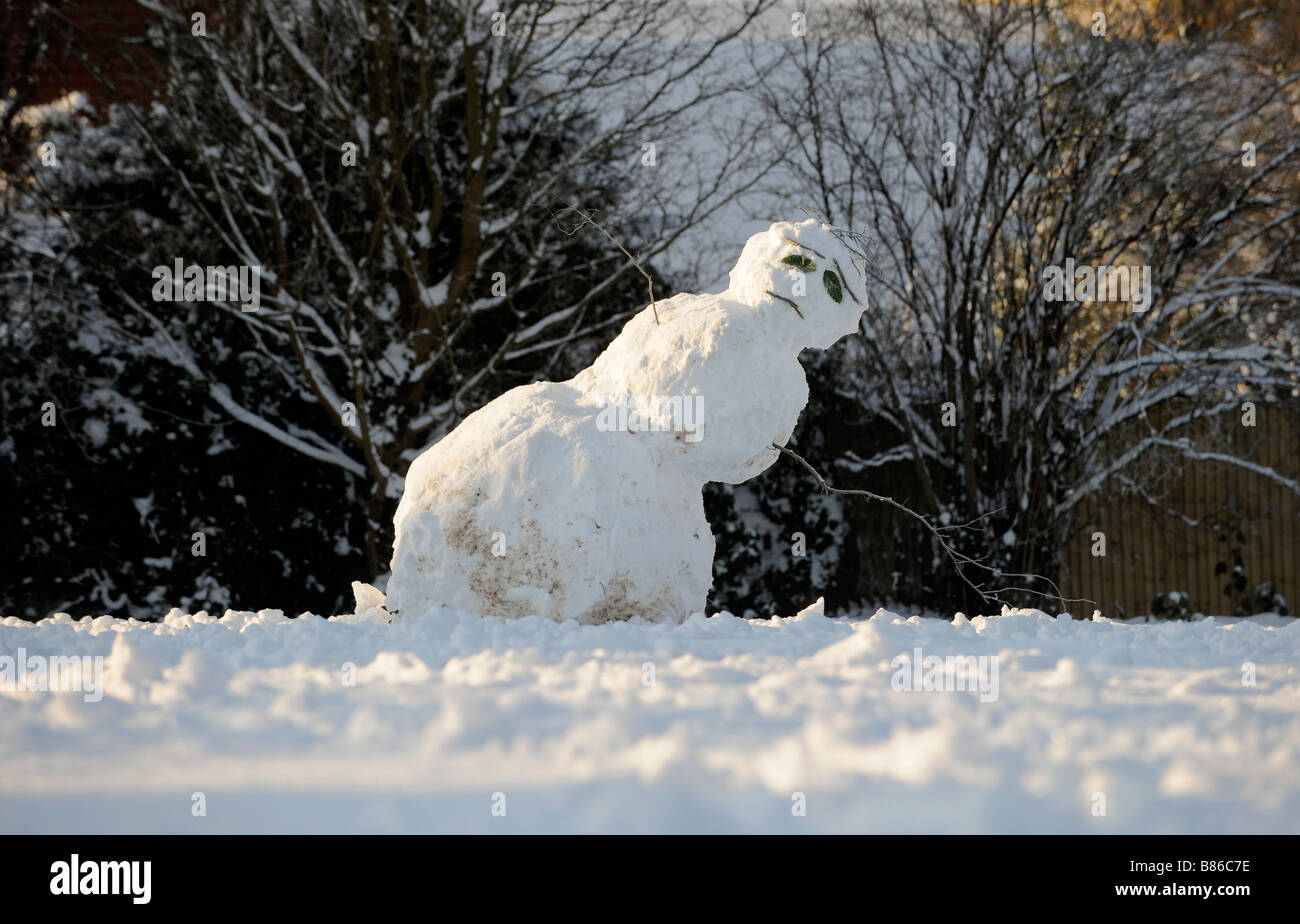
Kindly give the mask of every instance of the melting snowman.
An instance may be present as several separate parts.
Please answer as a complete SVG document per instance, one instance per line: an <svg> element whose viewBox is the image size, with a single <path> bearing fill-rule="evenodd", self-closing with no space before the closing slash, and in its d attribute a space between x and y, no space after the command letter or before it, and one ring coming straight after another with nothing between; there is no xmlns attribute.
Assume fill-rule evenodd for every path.
<svg viewBox="0 0 1300 924"><path fill-rule="evenodd" d="M591 623L630 619L679 620L704 609L712 580L714 540L704 514L702 488L708 480L738 484L764 471L777 459L808 399L808 384L797 357L804 347L824 349L856 329L866 302L862 253L852 237L813 219L778 223L748 239L721 295L681 294L656 302L635 315L594 363L567 382L541 382L514 388L474 413L412 463L395 519L396 535L386 602L373 588L357 584L358 610L383 603L391 615L417 615L435 605L500 617L542 616Z"/></svg>

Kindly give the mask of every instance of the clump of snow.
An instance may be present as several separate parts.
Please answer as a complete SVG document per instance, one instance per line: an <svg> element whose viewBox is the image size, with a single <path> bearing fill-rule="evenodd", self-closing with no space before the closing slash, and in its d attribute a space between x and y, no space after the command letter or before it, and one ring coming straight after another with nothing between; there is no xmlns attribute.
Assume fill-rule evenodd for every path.
<svg viewBox="0 0 1300 924"><path fill-rule="evenodd" d="M379 606L364 616L287 618L282 611L170 614L160 623L59 616L36 624L0 619L0 655L103 657L103 696L0 689L0 832L508 832L581 831L1287 833L1300 829L1300 620L1258 619L1133 624L1056 618L1028 609L945 621L878 612L870 619L826 618L815 604L794 618L763 621L698 614L679 624L636 621L597 626L535 618L503 620L433 608L422 619L390 619ZM192 811L201 792L206 814Z"/></svg>
<svg viewBox="0 0 1300 924"><path fill-rule="evenodd" d="M708 480L740 484L773 464L808 400L808 385L797 355L806 347L826 348L856 328L866 300L856 254L828 227L812 219L796 224L781 222L749 238L722 294L681 294L657 302L635 315L595 362L568 382L537 382L511 390L469 417L411 464L395 520L396 536L386 603L390 612L411 615L437 605L508 617L542 616L593 623L637 617L680 619L704 609L711 582L714 541L702 507L702 488ZM642 410L636 422L615 412L622 405Z"/></svg>

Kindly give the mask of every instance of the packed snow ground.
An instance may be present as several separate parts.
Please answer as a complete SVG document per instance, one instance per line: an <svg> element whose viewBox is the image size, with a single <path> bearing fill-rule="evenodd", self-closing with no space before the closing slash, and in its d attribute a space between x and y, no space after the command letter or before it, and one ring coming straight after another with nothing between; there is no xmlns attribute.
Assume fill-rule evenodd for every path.
<svg viewBox="0 0 1300 924"><path fill-rule="evenodd" d="M0 832L696 831L841 832L1293 832L1300 830L1300 620L1281 617L1144 624L1054 619L1030 609L954 621L901 617L882 610L870 619L825 618L815 606L793 618L756 621L699 615L679 625L628 623L586 627L534 618L506 621L449 612L389 624L366 615L288 619L278 612L185 615L175 611L159 624L61 616L38 623L0 621L0 656L104 655L103 699L94 703L78 692L0 691ZM899 691L896 655L997 657L997 694ZM194 794L202 792L207 815L193 815ZM355 665L355 686L344 683L348 663Z"/></svg>

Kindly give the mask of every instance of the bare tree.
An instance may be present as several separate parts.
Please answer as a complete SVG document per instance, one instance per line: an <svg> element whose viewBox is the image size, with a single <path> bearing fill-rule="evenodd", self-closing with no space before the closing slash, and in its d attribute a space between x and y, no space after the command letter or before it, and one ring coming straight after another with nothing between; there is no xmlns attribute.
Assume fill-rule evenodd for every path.
<svg viewBox="0 0 1300 924"><path fill-rule="evenodd" d="M1259 49L1208 31L1193 41L1165 38L1135 9L1098 30L1089 8L1068 16L1057 3L864 3L813 21L789 69L773 69L759 96L800 152L785 166L825 215L876 237L882 274L858 339L844 347L844 367L857 384L864 421L889 432L875 448L838 461L867 484L882 466L909 459L923 508L943 523L969 522L990 512L982 547L966 549L1005 584L1012 574L1054 576L1081 503L1116 485L1164 510L1155 458L1237 466L1300 494L1298 482L1215 439L1213 426L1239 426L1244 401L1295 410L1297 354L1283 333L1300 297L1300 201L1295 182L1300 149L1293 103L1300 73L1257 66ZM1102 268L1097 295L1052 286L1072 267Z"/></svg>
<svg viewBox="0 0 1300 924"><path fill-rule="evenodd" d="M148 322L166 357L188 375L208 381L211 396L225 411L304 456L345 470L369 485L369 564L378 571L386 551L387 519L411 457L504 387L571 366L583 341L643 305L633 266L653 262L769 168L754 156L758 126L717 117L734 86L716 52L738 36L771 0L718 9L669 0L626 5L606 0L540 0L503 6L460 0L245 0L200 23L186 4L141 0L160 17L151 34L162 62L172 131L162 137L142 118L140 135L169 169L184 208L197 209L221 247L213 262L261 267L263 306L256 313L217 303L245 331L246 345L289 393L320 408L315 425L302 426L212 373L202 344L177 316L126 286L121 296ZM596 210L621 243L614 248L592 233L567 236L550 218L560 201ZM704 144L716 146L710 167L695 156Z"/></svg>

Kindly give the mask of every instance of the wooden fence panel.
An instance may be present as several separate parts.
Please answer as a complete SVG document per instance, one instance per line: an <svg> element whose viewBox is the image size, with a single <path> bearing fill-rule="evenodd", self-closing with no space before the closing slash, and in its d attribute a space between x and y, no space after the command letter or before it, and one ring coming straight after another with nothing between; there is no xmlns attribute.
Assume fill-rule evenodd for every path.
<svg viewBox="0 0 1300 924"><path fill-rule="evenodd" d="M1064 596L1091 600L1105 616L1136 616L1148 613L1156 596L1175 590L1189 595L1191 611L1217 615L1230 612L1233 605L1223 591L1228 576L1214 574L1218 561L1232 566L1231 552L1239 529L1245 540L1241 547L1248 594L1261 582L1270 581L1287 600L1288 609L1294 614L1300 606L1300 500L1285 488L1233 465L1209 461L1183 464L1169 473L1165 493L1170 505L1199 523L1193 526L1152 507L1136 494L1114 491L1098 497L1080 509L1072 538L1066 547L1060 584ZM1293 479L1300 479L1300 423L1278 410L1260 408L1257 426L1226 434L1233 452L1249 451L1251 457ZM1106 534L1106 556L1092 555L1093 535L1097 530ZM1074 602L1066 607L1076 614L1090 615L1092 605ZM1228 532L1229 542L1217 541L1215 527Z"/></svg>

